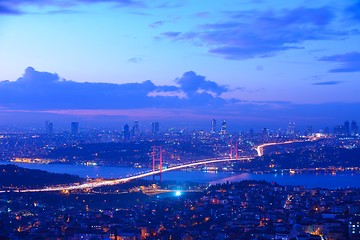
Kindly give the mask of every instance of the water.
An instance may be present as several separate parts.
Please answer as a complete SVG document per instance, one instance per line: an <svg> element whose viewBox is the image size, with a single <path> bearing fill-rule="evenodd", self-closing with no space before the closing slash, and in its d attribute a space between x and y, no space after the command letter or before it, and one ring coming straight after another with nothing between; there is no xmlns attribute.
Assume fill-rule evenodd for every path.
<svg viewBox="0 0 360 240"><path fill-rule="evenodd" d="M242 173L220 172L185 171L177 170L163 173L162 180L178 181L181 182L188 181L202 183L216 183L235 182L245 180L264 180L268 182L275 182L281 185L299 185L311 188L318 187L334 189L337 188L356 187L360 187L360 173L338 173L334 175L325 173L313 174L308 173L291 175L292 174L274 174L270 173L264 174ZM37 169L57 173L65 173L94 178L96 177L111 178L116 178L125 177L129 174L137 173L149 170L145 168L120 167L110 166L91 166L77 165L55 164L12 163L18 166L31 169ZM10 164L7 162L0 162L0 164Z"/></svg>

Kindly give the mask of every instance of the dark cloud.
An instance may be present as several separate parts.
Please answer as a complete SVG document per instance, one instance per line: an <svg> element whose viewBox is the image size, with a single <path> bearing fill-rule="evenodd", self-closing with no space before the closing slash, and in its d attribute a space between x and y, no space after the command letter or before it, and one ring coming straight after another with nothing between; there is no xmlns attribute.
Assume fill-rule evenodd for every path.
<svg viewBox="0 0 360 240"><path fill-rule="evenodd" d="M286 125L289 120L301 123L322 125L341 122L345 119L360 119L360 113L353 110L360 108L360 103L295 104L290 102L270 101L259 102L253 101L242 101L235 99L225 99L215 95L228 91L226 87L217 84L194 72L185 72L182 77L175 79L178 86L172 85L158 86L149 80L139 83L114 84L108 83L92 83L86 82L82 83L61 79L57 73L40 72L30 67L25 70L24 75L15 81L0 81L0 114L2 121L26 124L40 122L47 119L63 120L69 122L75 117L81 121L97 121L103 123L111 119L118 124L119 119L160 119L164 121L182 121L207 123L209 119L216 117L227 120L233 128L237 123L241 130L246 125L253 127L268 127ZM175 93L185 93L186 97L178 97ZM163 94L150 95L154 92Z"/></svg>
<svg viewBox="0 0 360 240"><path fill-rule="evenodd" d="M310 8L306 7L301 7L293 9L287 9L280 11L266 11L228 12L223 22L199 25L196 30L185 32L167 32L162 34L162 36L175 40L191 41L195 44L202 43L201 45L207 47L209 52L223 57L227 59L243 59L257 57L267 57L272 56L280 52L292 49L303 49L302 44L306 41L312 40L337 39L341 36L351 35L351 31L335 31L332 25L336 16L329 7Z"/></svg>
<svg viewBox="0 0 360 240"><path fill-rule="evenodd" d="M157 86L157 91L168 92L176 92L180 91L180 88L176 86L168 86L164 85L166 86Z"/></svg>
<svg viewBox="0 0 360 240"><path fill-rule="evenodd" d="M94 83L86 82L82 83L61 79L56 73L40 72L29 66L25 71L24 75L13 82L9 81L0 82L0 98L1 106L8 109L23 110L71 109L129 109L152 108L194 108L204 106L217 106L226 104L227 101L210 93L214 92L218 95L227 89L211 81L207 81L203 76L197 75L193 72L187 72L178 81L180 87L173 85L158 86L149 80L139 83L112 84L110 83ZM181 98L175 95L163 95L150 96L154 92L185 92L189 96L186 98ZM197 92L197 90L202 90L205 92Z"/></svg>
<svg viewBox="0 0 360 240"><path fill-rule="evenodd" d="M323 82L316 82L311 85L315 85L322 86L327 85L337 85L343 83L343 81L325 81Z"/></svg>
<svg viewBox="0 0 360 240"><path fill-rule="evenodd" d="M360 20L360 1L358 0L359 1L354 1L356 2L345 9L345 15L351 19L356 21L359 22Z"/></svg>
<svg viewBox="0 0 360 240"><path fill-rule="evenodd" d="M22 14L22 12L14 8L9 7L5 5L2 5L1 1L0 3L0 15L15 15Z"/></svg>
<svg viewBox="0 0 360 240"><path fill-rule="evenodd" d="M342 66L340 67L331 69L328 71L333 73L350 72L359 72L360 70L360 52L353 51L355 52L350 52L343 54L334 55L330 56L325 56L318 59L320 61L325 61L338 63Z"/></svg>
<svg viewBox="0 0 360 240"><path fill-rule="evenodd" d="M193 71L189 71L189 72L184 73L182 77L175 80L180 85L180 89L184 92L189 96L192 96L200 91L211 92L217 94L215 95L220 95L221 93L229 91L228 90L228 88L224 86L221 86L216 83L212 81L208 81L204 76L198 75L194 72Z"/></svg>

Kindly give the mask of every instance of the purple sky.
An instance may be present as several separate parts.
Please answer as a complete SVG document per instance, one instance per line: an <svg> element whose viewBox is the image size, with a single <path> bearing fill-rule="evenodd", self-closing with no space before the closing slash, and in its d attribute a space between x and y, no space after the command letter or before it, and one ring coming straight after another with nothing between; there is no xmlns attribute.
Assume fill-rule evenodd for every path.
<svg viewBox="0 0 360 240"><path fill-rule="evenodd" d="M152 120L170 125L209 128L211 119L227 120L234 130L245 130L251 127L285 127L289 121L295 121L298 126L313 125L318 128L340 124L346 120L360 120L360 1L324 1L296 0L283 2L267 0L182 1L87 0L0 0L0 126L9 126L14 124L27 126L42 125L46 119L59 124L67 124L72 121L80 121L83 126L98 123L120 125L138 120L147 126Z"/></svg>

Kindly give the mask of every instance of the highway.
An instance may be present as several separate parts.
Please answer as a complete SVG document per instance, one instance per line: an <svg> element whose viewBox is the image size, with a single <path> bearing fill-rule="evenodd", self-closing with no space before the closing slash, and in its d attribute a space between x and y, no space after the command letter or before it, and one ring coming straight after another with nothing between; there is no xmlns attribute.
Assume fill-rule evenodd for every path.
<svg viewBox="0 0 360 240"><path fill-rule="evenodd" d="M293 141L279 142L265 143L257 146L257 147L253 148L257 151L257 155L260 157L263 156L264 152L264 150L263 152L264 147L271 146L279 145L288 144L299 142L303 142L308 141L310 140L291 140Z"/></svg>

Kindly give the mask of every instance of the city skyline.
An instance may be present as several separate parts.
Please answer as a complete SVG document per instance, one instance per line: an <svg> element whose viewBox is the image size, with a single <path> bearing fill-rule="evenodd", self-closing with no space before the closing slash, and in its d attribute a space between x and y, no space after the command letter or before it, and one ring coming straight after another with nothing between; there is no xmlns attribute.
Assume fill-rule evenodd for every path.
<svg viewBox="0 0 360 240"><path fill-rule="evenodd" d="M275 1L237 1L227 0L225 4L213 0L204 4L187 1L154 1L150 3L142 1L107 0L87 1L83 0L51 1L40 0L34 1L21 0L16 2L3 0L0 4L1 31L0 48L0 63L3 67L0 76L0 125L18 124L41 125L47 120L66 123L74 121L96 123L114 124L134 121L149 122L161 121L182 126L199 126L216 118L219 125L224 118L234 125L250 127L274 127L285 126L292 120L301 126L313 125L319 128L360 119L360 99L357 93L359 88L360 54L357 47L359 40L360 1L333 2L329 1L295 1L279 4Z"/></svg>

